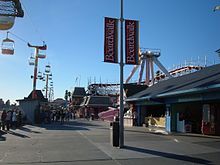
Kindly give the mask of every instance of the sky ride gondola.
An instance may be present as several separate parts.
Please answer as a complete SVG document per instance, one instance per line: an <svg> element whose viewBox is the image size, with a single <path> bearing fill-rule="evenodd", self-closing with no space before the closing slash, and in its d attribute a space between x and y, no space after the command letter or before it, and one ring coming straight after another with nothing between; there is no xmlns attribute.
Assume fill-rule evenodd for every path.
<svg viewBox="0 0 220 165"><path fill-rule="evenodd" d="M2 47L2 54L5 55L13 55L14 53L14 46L15 44L13 40L8 38L8 33L10 32L7 32L7 35L6 40L5 38L2 42L1 49Z"/></svg>
<svg viewBox="0 0 220 165"><path fill-rule="evenodd" d="M45 66L45 71L46 73L50 73L50 65L49 64Z"/></svg>
<svg viewBox="0 0 220 165"><path fill-rule="evenodd" d="M35 62L35 59L32 55L29 59L29 64L30 66L34 66Z"/></svg>
<svg viewBox="0 0 220 165"><path fill-rule="evenodd" d="M39 71L37 77L39 79L40 79L44 76L42 76L42 72Z"/></svg>
<svg viewBox="0 0 220 165"><path fill-rule="evenodd" d="M0 30L7 30L13 27L15 21L15 17L13 16L1 16L0 14Z"/></svg>

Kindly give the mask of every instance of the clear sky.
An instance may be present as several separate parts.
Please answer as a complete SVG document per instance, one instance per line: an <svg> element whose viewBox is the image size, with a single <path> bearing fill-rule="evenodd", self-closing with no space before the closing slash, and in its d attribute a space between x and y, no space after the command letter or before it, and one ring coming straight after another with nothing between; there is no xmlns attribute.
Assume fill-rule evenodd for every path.
<svg viewBox="0 0 220 165"><path fill-rule="evenodd" d="M119 83L119 64L103 63L104 41L104 17L109 17L120 18L120 0L21 0L25 15L23 18L17 18L14 26L10 31L21 39L9 34L9 37L15 41L15 52L14 56L6 56L0 55L0 96L5 102L8 98L12 102L17 99L21 99L28 96L32 89L32 79L30 78L33 73L33 66L28 66L28 59L35 50L28 48L26 42L36 45L41 45L44 40L48 46L47 59L39 59L39 71L44 71L46 64L50 63L53 76L54 92L55 98L64 97L65 90L71 90L76 86L80 86L87 87L88 80L105 83ZM206 56L209 62L219 63L220 61L215 51L220 48L220 11L213 12L214 6L220 4L220 0L124 0L124 18L140 20L140 46L146 48L156 48L161 49L161 56L159 60L166 68L170 68L174 65L182 64L186 60L197 60L199 55L202 60ZM127 78L133 66L124 66L124 79ZM37 89L42 89L46 82L37 81ZM0 31L0 41L6 37L6 31Z"/></svg>

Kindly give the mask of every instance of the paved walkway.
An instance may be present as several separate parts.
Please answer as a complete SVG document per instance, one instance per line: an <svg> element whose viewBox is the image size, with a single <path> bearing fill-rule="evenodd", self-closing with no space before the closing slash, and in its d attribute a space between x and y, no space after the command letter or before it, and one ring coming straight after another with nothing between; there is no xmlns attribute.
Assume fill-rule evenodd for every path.
<svg viewBox="0 0 220 165"><path fill-rule="evenodd" d="M137 165L156 164L213 164L220 165L220 137L216 137L198 136L194 134L188 134L187 136L183 134L177 134L167 135L161 130L156 129L152 130L142 127L125 128L125 147L120 149L116 147L112 147L110 143L110 136L109 123L98 121L77 120L61 125L59 123L35 126L27 125L20 129L12 130L8 133L3 135L0 141L0 164L32 164L41 165L45 164L62 165L70 165L74 164L81 165L97 165L101 164L110 165L126 165L133 164Z"/></svg>

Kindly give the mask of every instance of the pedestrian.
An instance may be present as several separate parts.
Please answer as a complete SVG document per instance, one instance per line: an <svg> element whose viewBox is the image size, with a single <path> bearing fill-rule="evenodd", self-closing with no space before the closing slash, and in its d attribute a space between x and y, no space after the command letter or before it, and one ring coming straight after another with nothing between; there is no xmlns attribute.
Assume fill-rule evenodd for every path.
<svg viewBox="0 0 220 165"><path fill-rule="evenodd" d="M12 115L12 111L8 110L10 111L7 111L7 115L5 120L6 122L6 126L8 132L11 126Z"/></svg>
<svg viewBox="0 0 220 165"><path fill-rule="evenodd" d="M12 113L12 125L13 129L16 129L17 127L17 114L15 109Z"/></svg>
<svg viewBox="0 0 220 165"><path fill-rule="evenodd" d="M17 120L17 125L19 128L22 124L22 113L19 109Z"/></svg>
<svg viewBox="0 0 220 165"><path fill-rule="evenodd" d="M60 112L60 117L61 119L60 124L63 124L64 123L65 113L63 110L63 108Z"/></svg>
<svg viewBox="0 0 220 165"><path fill-rule="evenodd" d="M74 109L73 114L73 118L75 121L76 117L76 113Z"/></svg>
<svg viewBox="0 0 220 165"><path fill-rule="evenodd" d="M6 110L3 110L1 117L2 125L2 130L5 130L6 120L7 115Z"/></svg>
<svg viewBox="0 0 220 165"><path fill-rule="evenodd" d="M136 126L137 126L137 112L135 110L132 115L133 117L133 125Z"/></svg>

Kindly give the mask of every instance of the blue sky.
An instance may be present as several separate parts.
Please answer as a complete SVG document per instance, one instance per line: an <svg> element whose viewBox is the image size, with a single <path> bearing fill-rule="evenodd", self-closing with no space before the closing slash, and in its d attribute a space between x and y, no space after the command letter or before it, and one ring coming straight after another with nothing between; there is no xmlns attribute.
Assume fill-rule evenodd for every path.
<svg viewBox="0 0 220 165"><path fill-rule="evenodd" d="M44 71L45 65L50 63L53 76L54 90L55 98L64 97L65 90L72 90L75 86L79 86L87 87L88 80L105 83L119 83L119 64L103 63L104 41L104 17L109 17L120 18L120 0L21 0L25 14L24 18L17 18L14 27L8 31L25 40L23 41L14 36L9 34L9 37L15 41L15 52L14 56L6 56L0 55L0 73L1 77L0 86L0 96L5 102L8 98L12 101L28 96L32 89L32 80L30 77L33 73L33 67L28 65L28 59L34 51L26 46L26 42L36 45L41 45L44 40L48 46L47 58L39 60L39 70ZM186 60L197 60L199 55L201 60L206 57L210 63L219 63L220 61L215 51L220 48L220 11L213 12L213 7L220 4L219 0L124 0L124 18L140 20L140 46L144 48L157 48L161 50L160 62L167 68L183 63ZM134 66L124 66L124 78L125 80ZM42 89L46 83L37 81L37 89ZM0 31L0 41L6 37L6 31Z"/></svg>

